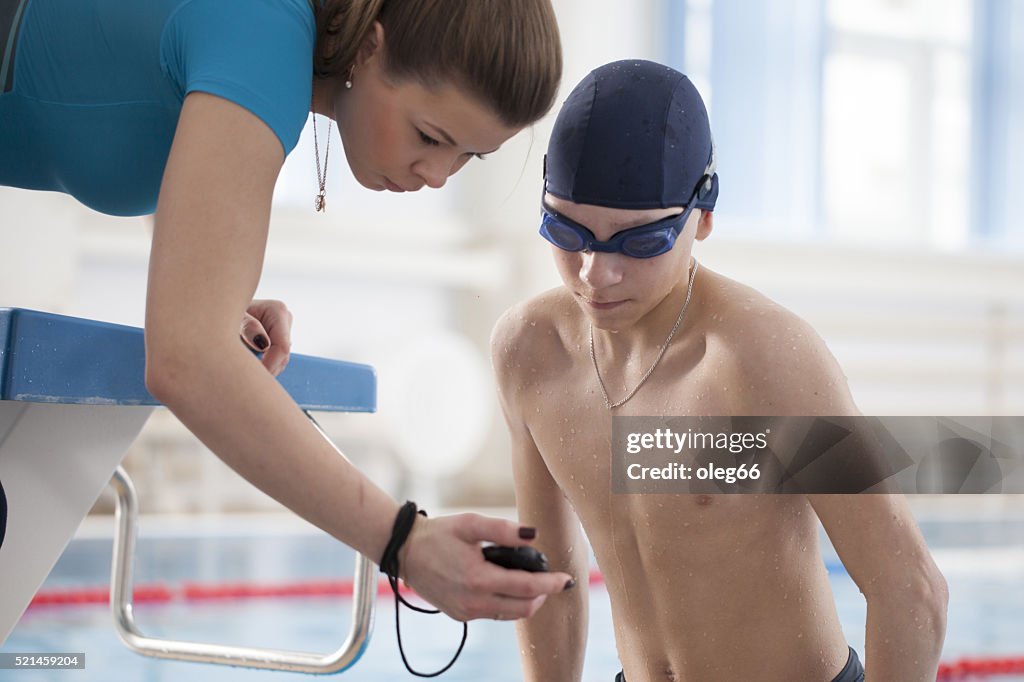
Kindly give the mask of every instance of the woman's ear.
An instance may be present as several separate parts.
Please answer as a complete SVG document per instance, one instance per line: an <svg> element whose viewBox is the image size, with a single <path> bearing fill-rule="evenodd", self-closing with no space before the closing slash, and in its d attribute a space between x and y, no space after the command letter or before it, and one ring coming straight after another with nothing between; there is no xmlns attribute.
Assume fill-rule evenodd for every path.
<svg viewBox="0 0 1024 682"><path fill-rule="evenodd" d="M362 43L356 57L355 66L362 66L371 59L375 58L379 60L383 58L384 52L384 30L382 25L379 21L375 20L364 36Z"/></svg>
<svg viewBox="0 0 1024 682"><path fill-rule="evenodd" d="M695 237L697 241L702 241L708 237L713 230L713 212L705 210L702 210L699 220L696 235Z"/></svg>

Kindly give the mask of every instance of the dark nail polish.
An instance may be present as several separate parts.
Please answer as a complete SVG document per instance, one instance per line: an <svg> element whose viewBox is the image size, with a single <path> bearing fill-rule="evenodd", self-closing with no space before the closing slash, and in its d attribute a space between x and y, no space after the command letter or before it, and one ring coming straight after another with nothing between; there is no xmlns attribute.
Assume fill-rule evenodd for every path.
<svg viewBox="0 0 1024 682"><path fill-rule="evenodd" d="M576 583L575 579L569 579L565 584L563 591L566 591L575 587Z"/></svg>
<svg viewBox="0 0 1024 682"><path fill-rule="evenodd" d="M253 342L260 351L265 350L269 345L269 343L265 336L259 334L254 337Z"/></svg>
<svg viewBox="0 0 1024 682"><path fill-rule="evenodd" d="M518 533L519 538L526 540L533 540L536 536L536 528L532 527L520 527Z"/></svg>

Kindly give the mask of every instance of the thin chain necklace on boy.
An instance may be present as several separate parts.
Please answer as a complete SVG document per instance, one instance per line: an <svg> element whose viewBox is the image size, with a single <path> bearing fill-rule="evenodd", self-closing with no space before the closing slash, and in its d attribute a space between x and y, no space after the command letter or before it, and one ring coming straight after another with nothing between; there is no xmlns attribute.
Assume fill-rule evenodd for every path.
<svg viewBox="0 0 1024 682"><path fill-rule="evenodd" d="M593 323L590 324L590 355L603 396L607 408L614 409L624 404L632 398L652 374L664 355L673 338L680 326L685 316L691 297L694 280L700 264L695 260L689 280L685 300L681 310L671 330L661 348L658 355L649 369L636 386L622 399L613 403L610 398L599 369L594 346Z"/></svg>

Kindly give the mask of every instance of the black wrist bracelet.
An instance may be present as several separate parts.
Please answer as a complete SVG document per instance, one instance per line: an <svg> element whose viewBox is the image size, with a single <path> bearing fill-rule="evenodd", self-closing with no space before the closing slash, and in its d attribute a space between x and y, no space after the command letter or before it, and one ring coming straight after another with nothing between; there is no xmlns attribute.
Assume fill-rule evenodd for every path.
<svg viewBox="0 0 1024 682"><path fill-rule="evenodd" d="M411 501L407 501L399 510L394 523L391 536L380 560L380 570L390 578L397 579L399 575L400 567L398 556L399 551L407 539L415 523L415 517L417 513L426 516L425 512L421 510L417 512L417 505Z"/></svg>
<svg viewBox="0 0 1024 682"><path fill-rule="evenodd" d="M395 598L395 619L397 640L402 661L409 672L417 677L435 677L447 671L458 658L465 644L469 626L463 622L463 634L459 647L451 661L440 670L430 673L423 673L412 668L405 654L400 629L399 607L400 603L415 611L431 614L441 613L437 610L425 609L411 604L400 595L398 584L400 568L398 553L413 528L417 513L426 517L425 511L419 510L414 502L407 501L399 510L394 523L391 536L381 558L380 568L387 576Z"/></svg>

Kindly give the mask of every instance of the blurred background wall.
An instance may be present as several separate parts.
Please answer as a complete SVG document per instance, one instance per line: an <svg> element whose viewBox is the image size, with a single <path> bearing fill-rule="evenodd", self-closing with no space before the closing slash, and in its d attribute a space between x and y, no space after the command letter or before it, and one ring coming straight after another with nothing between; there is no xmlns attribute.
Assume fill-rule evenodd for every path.
<svg viewBox="0 0 1024 682"><path fill-rule="evenodd" d="M695 251L703 264L763 291L812 322L843 366L864 414L1021 414L1024 410L1024 89L1024 2L1002 0L554 0L567 56L561 99L590 69L614 59L637 57L665 62L689 74L707 101L718 148L721 189L714 234ZM387 489L430 506L512 504L508 449L489 371L487 344L492 324L508 305L559 283L546 244L536 234L542 158L555 112L484 161L474 160L441 191L398 196L365 191L349 177L337 137L331 162L326 215L313 213L316 179L310 126L286 163L276 194L265 270L257 296L284 300L294 310L294 351L370 363L378 369L381 408L375 415L326 415L320 420L346 453ZM150 230L149 219L115 219L93 213L64 196L0 188L0 303L141 326ZM126 460L142 495L144 512L274 511L277 505L230 472L164 411L157 412Z"/></svg>

